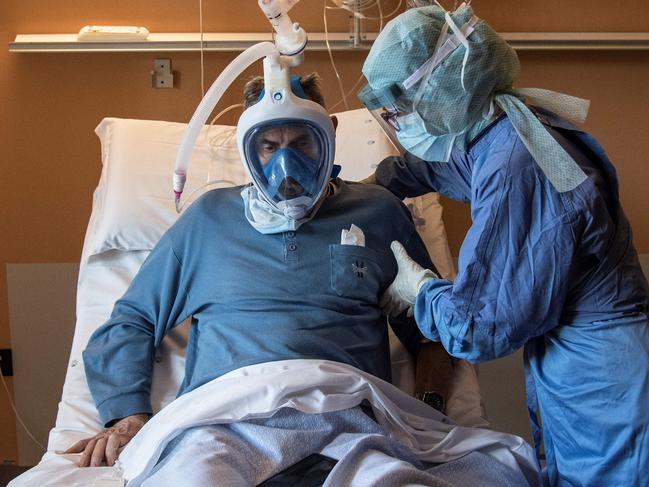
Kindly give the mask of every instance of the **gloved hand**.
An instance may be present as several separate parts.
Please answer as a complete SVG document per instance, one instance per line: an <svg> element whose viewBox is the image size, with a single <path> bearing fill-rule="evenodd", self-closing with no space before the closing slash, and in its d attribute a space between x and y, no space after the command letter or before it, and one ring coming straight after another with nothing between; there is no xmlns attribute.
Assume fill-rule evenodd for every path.
<svg viewBox="0 0 649 487"><path fill-rule="evenodd" d="M408 311L408 316L412 316L412 308L419 290L424 283L433 278L439 278L433 271L422 267L410 258L402 244L394 240L391 244L391 249L397 262L398 267L398 271L397 275L392 283L385 292L381 298L379 304L386 316L397 316L407 309Z"/></svg>
<svg viewBox="0 0 649 487"><path fill-rule="evenodd" d="M378 184L375 173L371 174L371 175L360 181L359 182L363 184Z"/></svg>

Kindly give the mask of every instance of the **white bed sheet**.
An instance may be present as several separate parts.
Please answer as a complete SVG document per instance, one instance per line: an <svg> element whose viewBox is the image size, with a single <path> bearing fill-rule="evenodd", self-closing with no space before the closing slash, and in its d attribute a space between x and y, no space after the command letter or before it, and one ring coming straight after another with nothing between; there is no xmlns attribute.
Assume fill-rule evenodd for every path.
<svg viewBox="0 0 649 487"><path fill-rule="evenodd" d="M97 254L96 232L104 221L104 202L107 195L120 189L109 186L106 174L108 161L104 158L104 170L93 199L93 207L82 254L77 293L77 320L71 353L55 426L50 433L47 452L38 466L14 480L10 485L75 485L74 463L70 456L55 454L64 450L77 440L93 435L103 429L86 382L82 357L82 353L90 336L109 316L114 303L125 291L133 277L148 254L149 250L106 250ZM339 114L339 128L337 160L345 168L342 175L350 179L367 176L372 170L372 163L394 152L377 125L363 109ZM156 358L152 391L152 404L156 412L173 400L184 375L184 349L187 339L188 323L177 328L165 338ZM474 369L462 361L456 369L455 386L448 403L451 419L464 426L484 427L488 424L484 418L477 378ZM441 215L441 208L435 194L411 203L425 223L419 227L433 260L440 269L445 269L443 275L452 276L453 269ZM391 346L394 380L404 391L411 393L414 386L414 369L411 359L401 344L392 336ZM160 169L171 173L170 168L164 167ZM175 152L175 145L169 149Z"/></svg>

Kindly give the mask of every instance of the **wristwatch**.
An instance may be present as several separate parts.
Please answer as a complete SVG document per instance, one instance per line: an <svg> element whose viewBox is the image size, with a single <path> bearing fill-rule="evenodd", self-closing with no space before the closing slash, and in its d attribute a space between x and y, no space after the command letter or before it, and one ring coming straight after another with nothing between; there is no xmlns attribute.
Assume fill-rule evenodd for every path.
<svg viewBox="0 0 649 487"><path fill-rule="evenodd" d="M443 397L439 393L431 391L424 392L415 393L415 397L430 406L443 413L445 406L445 402Z"/></svg>

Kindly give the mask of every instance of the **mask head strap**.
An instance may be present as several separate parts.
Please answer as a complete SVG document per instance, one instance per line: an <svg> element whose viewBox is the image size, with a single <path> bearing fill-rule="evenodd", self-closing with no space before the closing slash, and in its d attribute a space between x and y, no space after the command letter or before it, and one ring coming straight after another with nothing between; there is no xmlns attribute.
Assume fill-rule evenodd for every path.
<svg viewBox="0 0 649 487"><path fill-rule="evenodd" d="M304 90L300 82L300 77L296 75L291 75L290 78L291 92L292 90L293 94L303 99L309 99ZM265 94L265 86L261 91L257 100L257 102L261 101Z"/></svg>

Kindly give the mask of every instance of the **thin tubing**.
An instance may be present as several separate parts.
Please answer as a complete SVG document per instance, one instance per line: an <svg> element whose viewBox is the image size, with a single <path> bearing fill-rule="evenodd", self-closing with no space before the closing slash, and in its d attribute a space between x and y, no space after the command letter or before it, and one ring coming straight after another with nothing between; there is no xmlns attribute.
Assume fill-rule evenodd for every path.
<svg viewBox="0 0 649 487"><path fill-rule="evenodd" d="M337 80L342 97L342 100L347 110L349 110L349 105L347 101L346 94L343 85L341 77L338 71L335 63L333 57L332 51L330 46L328 33L327 14L327 0L325 0L324 3L323 13L323 17L325 33L325 40L331 64L337 79Z"/></svg>
<svg viewBox="0 0 649 487"><path fill-rule="evenodd" d="M16 408L7 385L0 369L0 379L2 383L7 394L10 405L18 421L31 440L40 447L43 452L46 452L47 450L34 436L27 427L23 421Z"/></svg>
<svg viewBox="0 0 649 487"><path fill-rule="evenodd" d="M212 155L216 157L217 151L226 145L232 138L234 134L227 134L226 137L221 136L222 141L217 141L219 134L209 138L208 139L209 131L217 120L223 116L226 113L236 108L243 107L243 104L233 104L220 112L210 121L208 131L205 136ZM226 179L211 180L211 164L210 167L206 182L197 188L185 198L182 204L178 204L178 211L182 212L185 207L193 200L197 193L204 189L204 188L218 184L224 184L230 186L237 186L236 182Z"/></svg>
<svg viewBox="0 0 649 487"><path fill-rule="evenodd" d="M380 33L383 29L384 18L394 15L400 8L403 0L399 0L397 7L389 14L387 16L383 16L380 2L377 0L369 1L361 5L361 10L367 9L376 6L379 11L379 17L368 17L362 16L367 20L380 20L378 31ZM333 110L339 106L343 101L348 109L347 99L364 79L364 75L362 73L357 80L345 94L343 91L343 97L329 108L329 110ZM334 7L326 5L326 0L325 1L325 8L333 10L349 10L349 7ZM340 79L335 65L333 62L333 56L330 49L329 50L330 59L332 59L332 66L338 77ZM325 35L327 34L326 21L326 16L325 19Z"/></svg>

